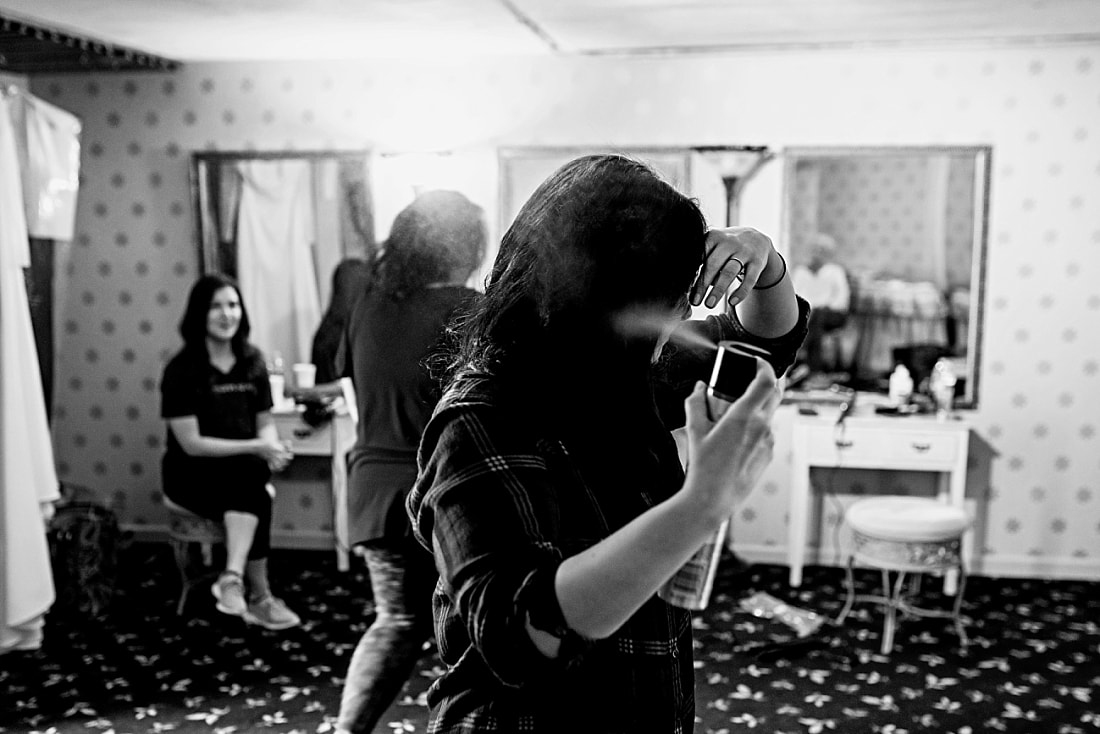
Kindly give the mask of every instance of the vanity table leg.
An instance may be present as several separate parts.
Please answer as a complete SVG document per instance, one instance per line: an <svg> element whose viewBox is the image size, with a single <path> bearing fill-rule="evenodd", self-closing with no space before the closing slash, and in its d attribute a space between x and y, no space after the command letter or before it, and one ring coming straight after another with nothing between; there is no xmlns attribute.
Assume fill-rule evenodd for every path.
<svg viewBox="0 0 1100 734"><path fill-rule="evenodd" d="M331 477L334 514L334 532L336 543L337 564L339 571L348 571L350 567L349 558L349 537L347 503L347 468L344 443L341 436L341 431L334 420L332 431L332 454Z"/></svg>
<svg viewBox="0 0 1100 734"><path fill-rule="evenodd" d="M955 465L950 472L940 475L939 488L939 499L965 511L965 490L967 475L969 439L969 430L960 434ZM964 567L968 567L973 557L974 532L972 528L964 531L960 550ZM957 592L959 575L957 570L950 570L945 573L944 594L953 595Z"/></svg>
<svg viewBox="0 0 1100 734"><path fill-rule="evenodd" d="M792 434L792 470L788 518L788 562L790 569L789 583L793 587L799 587L801 583L807 533L810 480L807 451L809 438L807 430L803 426L795 425Z"/></svg>
<svg viewBox="0 0 1100 734"><path fill-rule="evenodd" d="M966 476L964 459L964 468L940 474L938 492L940 501L965 510L964 499L965 482ZM957 593L959 575L956 569L945 570L944 579L944 595L952 596ZM963 535L960 552L966 564L971 557L973 541L973 531L968 529Z"/></svg>

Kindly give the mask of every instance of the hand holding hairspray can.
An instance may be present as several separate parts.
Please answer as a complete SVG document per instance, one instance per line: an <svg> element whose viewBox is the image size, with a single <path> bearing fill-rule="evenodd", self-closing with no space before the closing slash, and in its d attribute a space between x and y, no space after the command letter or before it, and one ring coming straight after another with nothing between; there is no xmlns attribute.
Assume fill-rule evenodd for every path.
<svg viewBox="0 0 1100 734"><path fill-rule="evenodd" d="M729 523L727 518L716 532L658 591L658 596L669 604L692 610L702 610L708 605L722 549L726 541ZM734 401L743 393L756 374L756 357L767 358L770 354L757 346L741 342L724 341L719 344L707 391L707 406L711 418L717 421Z"/></svg>

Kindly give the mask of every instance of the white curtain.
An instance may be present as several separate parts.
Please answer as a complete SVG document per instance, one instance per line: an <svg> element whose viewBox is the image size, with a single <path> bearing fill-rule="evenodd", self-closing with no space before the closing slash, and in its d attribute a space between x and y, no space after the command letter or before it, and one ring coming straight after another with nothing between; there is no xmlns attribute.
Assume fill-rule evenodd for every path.
<svg viewBox="0 0 1100 734"><path fill-rule="evenodd" d="M237 238L239 279L252 327L251 340L269 357L278 352L288 366L295 362L309 362L314 332L321 319L321 305L313 256L314 230L310 162L301 160L249 161L238 164L242 179Z"/></svg>
<svg viewBox="0 0 1100 734"><path fill-rule="evenodd" d="M43 619L55 597L44 521L52 514L52 503L60 497L23 271L30 263L16 130L12 122L12 106L23 101L3 92L0 96L0 531L0 652L36 648L41 644Z"/></svg>

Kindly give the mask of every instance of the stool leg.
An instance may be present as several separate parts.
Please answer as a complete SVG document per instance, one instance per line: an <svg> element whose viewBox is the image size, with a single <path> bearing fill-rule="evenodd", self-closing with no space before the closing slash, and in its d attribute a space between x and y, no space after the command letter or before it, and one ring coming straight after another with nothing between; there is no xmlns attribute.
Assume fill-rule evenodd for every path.
<svg viewBox="0 0 1100 734"><path fill-rule="evenodd" d="M190 586L190 582L187 572L189 561L188 544L173 537L170 541L172 546L174 555L181 580L181 593L176 606L176 610L177 616L182 616Z"/></svg>
<svg viewBox="0 0 1100 734"><path fill-rule="evenodd" d="M889 654L892 650L895 632L897 624L897 614L904 587L906 572L899 571L892 592L889 583L889 572L884 569L882 572L884 588L884 593L886 597L884 628L881 647L881 654Z"/></svg>
<svg viewBox="0 0 1100 734"><path fill-rule="evenodd" d="M953 616L955 628L960 640L960 645L965 649L968 644L968 639L961 617L961 610L966 581L966 576L964 562L960 553L958 564L958 585L953 606Z"/></svg>
<svg viewBox="0 0 1100 734"><path fill-rule="evenodd" d="M851 610L855 601L855 590L853 569L854 557L850 554L846 568L846 576L845 581L847 589L847 596L845 604L835 621L836 624L842 624Z"/></svg>

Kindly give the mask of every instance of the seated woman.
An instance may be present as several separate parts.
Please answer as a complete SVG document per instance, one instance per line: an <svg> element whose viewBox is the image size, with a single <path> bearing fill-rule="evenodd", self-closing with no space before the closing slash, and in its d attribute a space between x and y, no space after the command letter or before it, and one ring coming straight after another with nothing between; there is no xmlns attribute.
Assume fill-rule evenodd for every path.
<svg viewBox="0 0 1100 734"><path fill-rule="evenodd" d="M166 450L162 462L163 492L175 503L203 517L224 521L226 532L226 566L212 588L218 610L272 630L297 626L301 619L271 592L267 566L273 498L267 487L272 473L285 468L293 453L279 440L271 414L272 399L263 356L248 340L250 325L237 285L225 275L213 274L201 277L192 288L179 330L185 345L166 365L161 383L162 413L168 424ZM246 602L245 578L249 584Z"/></svg>

